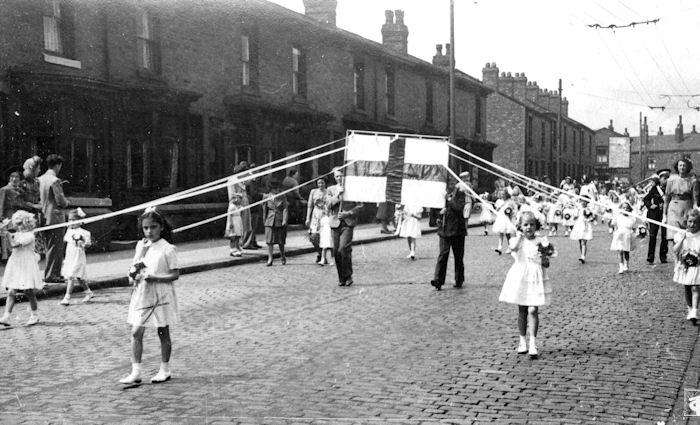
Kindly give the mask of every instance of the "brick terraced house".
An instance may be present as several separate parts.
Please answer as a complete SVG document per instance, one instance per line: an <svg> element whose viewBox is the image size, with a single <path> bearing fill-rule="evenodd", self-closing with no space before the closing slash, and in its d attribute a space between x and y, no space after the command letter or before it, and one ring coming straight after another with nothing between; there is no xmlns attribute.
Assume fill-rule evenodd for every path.
<svg viewBox="0 0 700 425"><path fill-rule="evenodd" d="M305 0L306 14L300 14L264 0L199 1L119 0L3 0L0 4L0 169L5 170L33 154L61 153L67 160L62 173L69 196L80 198L85 205L110 205L91 200L109 198L115 210L231 174L233 165L243 160L260 164L342 137L348 129L448 135L448 69L407 55L408 31L402 11L386 11L386 22L381 28L383 43L375 42L335 27L336 0ZM490 160L494 145L486 140L486 96L493 91L476 79L458 72L456 124L457 143ZM177 224L191 222L226 210L225 190L169 207ZM342 154L299 167L304 180L325 172L342 160ZM135 237L133 216L116 220L112 237L129 239ZM181 237L221 234L222 222Z"/></svg>
<svg viewBox="0 0 700 425"><path fill-rule="evenodd" d="M557 183L566 176L577 178L584 174L590 175L594 174L595 158L595 132L591 129L568 116L568 99L562 98L562 135L560 147L557 151L557 118L560 105L558 92L540 89L536 82L529 81L524 73L499 73L499 69L495 63L487 63L482 71L484 84L495 91L487 99L488 116L487 121L487 133L490 141L496 145L493 153L494 163L534 178L548 176ZM558 156L560 160L560 169L556 169Z"/></svg>

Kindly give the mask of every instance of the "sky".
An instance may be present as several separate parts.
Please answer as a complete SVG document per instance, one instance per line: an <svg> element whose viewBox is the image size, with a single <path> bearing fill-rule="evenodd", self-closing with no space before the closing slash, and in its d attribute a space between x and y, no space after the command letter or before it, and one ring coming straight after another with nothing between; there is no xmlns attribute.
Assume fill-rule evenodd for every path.
<svg viewBox="0 0 700 425"><path fill-rule="evenodd" d="M569 116L594 129L606 127L612 118L615 130L623 132L626 127L631 135L638 136L640 112L647 117L650 134L655 135L661 126L665 134L673 133L681 114L686 133L695 124L700 128L700 113L691 107L700 107L700 57L696 46L700 36L700 1L694 0L455 0L455 59L457 68L478 79L482 79L482 69L487 62L495 62L502 72L524 72L529 81L536 81L540 87L555 90L562 78L563 94L569 101ZM381 27L384 22L384 10L403 9L409 33L408 53L429 62L435 53L435 45L449 43L449 0L338 0L337 26L381 43ZM620 25L657 19L659 23L612 30L588 28L589 24ZM301 13L304 9L302 0L271 0L276 3ZM665 110L648 108L665 106ZM686 95L699 94L696 98Z"/></svg>

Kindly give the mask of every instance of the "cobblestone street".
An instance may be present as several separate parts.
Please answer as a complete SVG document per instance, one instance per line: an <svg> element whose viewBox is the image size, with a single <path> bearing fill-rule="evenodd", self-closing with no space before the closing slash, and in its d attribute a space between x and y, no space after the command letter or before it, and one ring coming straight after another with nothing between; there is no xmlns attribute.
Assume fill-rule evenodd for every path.
<svg viewBox="0 0 700 425"><path fill-rule="evenodd" d="M473 421L515 423L648 423L680 421L676 404L682 394L698 332L686 321L681 288L672 282L672 263L649 267L644 261L645 243L632 256L631 273L617 276L616 254L608 250L610 236L599 226L586 265L578 264L577 243L561 237L552 239L560 254L551 267L554 303L540 310L539 360L517 355L517 308L497 302L502 283L512 258L494 254L495 238L479 236L480 229L471 229L466 248L467 281L463 289L452 289L451 260L446 287L439 293L429 286L437 250L437 236L431 234L418 241L418 259L408 261L405 239L354 246L355 285L338 288L334 267L314 265L314 255L291 256L286 266L264 267L264 263L243 265L182 276L176 284L183 323L173 329L173 381L124 389L117 381L129 372L128 287L100 290L92 303L62 307L55 298L39 301L40 325L23 327L28 315L25 304L18 305L13 316L14 326L0 332L3 372L0 376L0 421L7 423L314 423L469 423ZM147 329L143 365L147 381L159 366L159 344L155 329Z"/></svg>

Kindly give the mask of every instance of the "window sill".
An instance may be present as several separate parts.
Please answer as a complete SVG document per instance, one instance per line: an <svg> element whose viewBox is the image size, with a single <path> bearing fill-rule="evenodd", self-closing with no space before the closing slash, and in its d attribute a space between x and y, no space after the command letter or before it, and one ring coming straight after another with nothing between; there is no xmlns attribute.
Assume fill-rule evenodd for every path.
<svg viewBox="0 0 700 425"><path fill-rule="evenodd" d="M162 82L163 80L162 76L154 71L149 70L144 68L140 68L136 70L136 73L137 77L154 81L157 81Z"/></svg>
<svg viewBox="0 0 700 425"><path fill-rule="evenodd" d="M45 62L77 69L83 69L80 61L70 59L60 56L53 55L51 54L43 53L43 58Z"/></svg>

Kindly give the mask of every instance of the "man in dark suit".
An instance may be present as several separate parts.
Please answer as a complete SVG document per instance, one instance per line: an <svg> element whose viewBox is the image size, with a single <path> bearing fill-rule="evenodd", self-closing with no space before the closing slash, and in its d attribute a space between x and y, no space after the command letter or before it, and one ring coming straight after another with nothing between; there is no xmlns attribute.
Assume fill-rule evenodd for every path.
<svg viewBox="0 0 700 425"><path fill-rule="evenodd" d="M435 270L434 278L430 283L439 291L445 282L446 272L450 249L452 250L454 258L455 270L455 282L454 287L458 288L462 287L465 279L464 274L464 263L463 261L466 230L465 221L463 215L465 204L465 195L464 191L460 190L459 185L455 185L452 191L446 195L446 205L442 212L442 223L439 223L438 233L439 237L439 253Z"/></svg>
<svg viewBox="0 0 700 425"><path fill-rule="evenodd" d="M334 168L334 177L337 184L329 187L327 190L328 202L330 210L334 257L339 280L339 286L349 286L353 284L352 255L352 241L354 232L354 228L357 222L357 215L363 205L362 203L343 201L343 196L344 190L343 181L344 177L343 170L339 168Z"/></svg>
<svg viewBox="0 0 700 425"><path fill-rule="evenodd" d="M661 181L658 176L654 176L650 179L651 186L643 199L644 204L647 210L647 218L660 222L663 218L664 193L661 187ZM647 263L651 265L654 261L657 238L660 225L649 222L649 240L647 258ZM662 226L659 253L660 262L665 263L668 250L666 235L666 228Z"/></svg>

